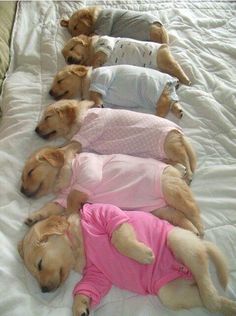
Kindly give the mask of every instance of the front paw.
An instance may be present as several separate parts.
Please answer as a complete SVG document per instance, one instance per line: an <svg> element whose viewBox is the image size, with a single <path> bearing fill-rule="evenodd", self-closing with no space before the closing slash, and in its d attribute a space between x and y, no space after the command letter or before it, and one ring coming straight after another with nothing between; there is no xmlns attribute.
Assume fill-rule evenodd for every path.
<svg viewBox="0 0 236 316"><path fill-rule="evenodd" d="M31 226L42 219L41 215L39 214L34 213L32 214L26 218L24 222L27 226Z"/></svg>
<svg viewBox="0 0 236 316"><path fill-rule="evenodd" d="M73 316L88 316L89 314L89 298L83 295L79 295L79 294L75 296L73 306Z"/></svg>

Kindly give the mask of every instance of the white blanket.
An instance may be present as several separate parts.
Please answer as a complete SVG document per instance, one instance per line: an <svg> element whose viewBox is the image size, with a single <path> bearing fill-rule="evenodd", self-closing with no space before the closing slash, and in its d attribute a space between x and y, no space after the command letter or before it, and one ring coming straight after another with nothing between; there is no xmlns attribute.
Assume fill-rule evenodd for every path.
<svg viewBox="0 0 236 316"><path fill-rule="evenodd" d="M99 4L121 8L150 11L158 16L169 31L171 50L192 80L193 85L189 87L181 86L178 93L184 109L184 116L180 122L172 116L168 117L179 123L191 140L196 149L198 157L198 167L191 186L201 209L206 232L205 238L216 243L229 260L230 280L225 296L236 299L236 201L236 131L235 127L236 115L236 68L236 17L234 4L229 1L214 1L204 2L139 0L119 1L99 1L91 0L86 2L56 2L51 1L37 2L19 2L14 26L11 52L12 60L4 86L1 101L3 116L0 126L0 181L1 185L0 196L0 241L1 245L0 260L0 315L8 316L25 316L40 315L61 316L71 315L72 298L71 294L75 282L79 280L79 275L73 272L64 285L54 293L42 294L37 283L25 268L17 251L17 244L27 229L23 223L24 218L32 211L43 205L50 197L37 200L29 200L20 193L20 177L24 162L31 152L46 144L43 140L39 139L33 131L44 106L52 101L47 94L54 75L65 64L60 51L64 43L70 37L67 31L59 26L59 18L69 16L78 6ZM204 309L197 308L190 311L173 312L164 307L155 296L142 297L130 292L120 290L114 287L95 310L94 316L124 316L211 315ZM211 273L218 290L223 293L216 280L214 268Z"/></svg>

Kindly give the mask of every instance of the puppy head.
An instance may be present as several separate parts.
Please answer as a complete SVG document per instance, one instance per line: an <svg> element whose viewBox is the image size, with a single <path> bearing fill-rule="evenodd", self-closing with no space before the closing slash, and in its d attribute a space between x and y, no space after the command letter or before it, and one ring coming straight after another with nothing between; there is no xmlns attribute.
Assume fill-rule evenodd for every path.
<svg viewBox="0 0 236 316"><path fill-rule="evenodd" d="M61 136L65 137L69 134L72 128L76 122L80 121L80 119L88 109L94 106L94 102L86 100L82 101L72 100L61 100L47 106L42 116L42 117L35 130L38 135L44 139L48 139L52 137Z"/></svg>
<svg viewBox="0 0 236 316"><path fill-rule="evenodd" d="M26 162L23 170L21 179L22 183L21 188L21 192L28 197L38 197L46 195L52 192L56 183L57 177L61 168L64 164L64 152L62 148L50 147L46 147L39 150L31 155Z"/></svg>
<svg viewBox="0 0 236 316"><path fill-rule="evenodd" d="M74 267L74 258L69 243L65 237L65 233L68 227L68 223L65 217L59 216L52 216L37 223L28 231L23 240L18 243L18 250L27 268L30 272L37 280L42 291L43 292L49 292L58 288L67 278L71 269Z"/></svg>
<svg viewBox="0 0 236 316"><path fill-rule="evenodd" d="M77 36L82 34L86 35L90 35L93 32L94 28L93 15L91 11L87 8L84 8L77 11L71 16L69 20L61 20L60 25L67 28L72 36Z"/></svg>
<svg viewBox="0 0 236 316"><path fill-rule="evenodd" d="M79 35L81 36L74 37L69 40L66 44L62 50L62 53L64 57L66 62L69 64L75 64L86 65L89 55L89 47L91 39L88 36L84 35Z"/></svg>
<svg viewBox="0 0 236 316"><path fill-rule="evenodd" d="M49 92L49 94L57 100L62 99L66 99L75 97L77 94L81 95L82 85L82 81L86 76L88 72L89 67L82 66L76 65L72 65L64 67L61 71L57 73L53 81L52 86Z"/></svg>

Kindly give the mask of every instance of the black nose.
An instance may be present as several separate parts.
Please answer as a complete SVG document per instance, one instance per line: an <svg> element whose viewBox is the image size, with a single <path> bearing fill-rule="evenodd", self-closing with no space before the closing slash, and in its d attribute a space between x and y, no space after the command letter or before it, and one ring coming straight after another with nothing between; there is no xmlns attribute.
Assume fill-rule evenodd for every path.
<svg viewBox="0 0 236 316"><path fill-rule="evenodd" d="M37 127L36 126L35 131L38 135L40 132L39 128Z"/></svg>
<svg viewBox="0 0 236 316"><path fill-rule="evenodd" d="M50 292L50 290L47 286L43 286L42 285L41 290L43 293Z"/></svg>
<svg viewBox="0 0 236 316"><path fill-rule="evenodd" d="M53 95L53 90L51 89L50 88L49 93L52 97Z"/></svg>
<svg viewBox="0 0 236 316"><path fill-rule="evenodd" d="M21 193L25 194L25 190L23 186L21 186L21 190L20 188Z"/></svg>
<svg viewBox="0 0 236 316"><path fill-rule="evenodd" d="M67 63L69 64L73 64L74 60L73 57L69 56L67 59Z"/></svg>

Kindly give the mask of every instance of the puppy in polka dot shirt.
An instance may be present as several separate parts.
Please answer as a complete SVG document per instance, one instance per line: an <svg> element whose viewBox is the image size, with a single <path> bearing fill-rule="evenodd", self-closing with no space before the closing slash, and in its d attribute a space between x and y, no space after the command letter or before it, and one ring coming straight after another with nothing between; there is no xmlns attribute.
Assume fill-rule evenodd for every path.
<svg viewBox="0 0 236 316"><path fill-rule="evenodd" d="M115 110L107 108L89 108L95 104L91 101L62 100L50 105L45 109L41 119L36 129L37 134L45 139L49 139L54 136L62 136L68 139L72 139L72 145L76 147L78 152L84 151L102 154L124 154L146 158L152 158L173 164L178 163L182 165L186 168L186 181L191 181L193 173L196 167L196 157L194 149L188 140L184 135L182 129L174 123L166 119L149 114L140 113L126 110Z"/></svg>

